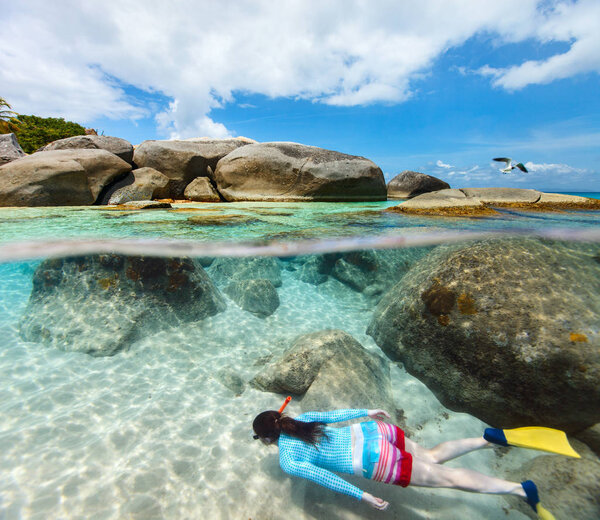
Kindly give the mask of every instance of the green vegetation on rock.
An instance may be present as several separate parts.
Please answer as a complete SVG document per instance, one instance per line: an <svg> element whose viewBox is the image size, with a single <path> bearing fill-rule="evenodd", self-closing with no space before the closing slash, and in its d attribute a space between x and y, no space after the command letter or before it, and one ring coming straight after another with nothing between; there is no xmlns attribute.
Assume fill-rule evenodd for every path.
<svg viewBox="0 0 600 520"><path fill-rule="evenodd" d="M85 135L85 128L77 123L66 121L62 118L44 118L32 115L19 115L16 121L18 128L16 135L20 145L26 153L32 153L40 148L54 141L61 139L78 135Z"/></svg>

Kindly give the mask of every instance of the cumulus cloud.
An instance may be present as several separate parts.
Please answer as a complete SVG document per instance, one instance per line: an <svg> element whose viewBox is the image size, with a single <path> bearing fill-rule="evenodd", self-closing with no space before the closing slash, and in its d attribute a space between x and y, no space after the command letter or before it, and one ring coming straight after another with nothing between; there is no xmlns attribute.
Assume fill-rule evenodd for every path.
<svg viewBox="0 0 600 520"><path fill-rule="evenodd" d="M439 159L436 163L437 166L441 168L445 168L449 169L453 168L453 166L445 163L440 160Z"/></svg>
<svg viewBox="0 0 600 520"><path fill-rule="evenodd" d="M592 23L599 4L593 0L551 2L554 9L544 10L537 0L463 0L456 2L425 0L421 2L322 0L231 0L224 4L212 1L110 0L99 2L28 0L3 6L3 29L0 35L0 81L2 96L10 100L17 112L57 115L85 122L101 117L130 118L154 117L165 135L184 137L200 135L227 136L231 131L211 118L211 110L234 101L238 92L288 97L341 106L402 102L413 95L415 81L427 72L440 55L481 32L496 33L498 43L534 38L541 41L557 40L573 42L570 51L541 62L529 62L507 69L486 68L491 81L506 88L518 88L532 82L547 82L555 78L598 69L597 37ZM158 114L149 106L141 106L130 93L130 87L166 96L172 102Z"/></svg>
<svg viewBox="0 0 600 520"><path fill-rule="evenodd" d="M525 165L529 172L538 173L563 174L583 174L592 173L586 169L573 167L566 164L546 163L537 164L532 162L526 162Z"/></svg>

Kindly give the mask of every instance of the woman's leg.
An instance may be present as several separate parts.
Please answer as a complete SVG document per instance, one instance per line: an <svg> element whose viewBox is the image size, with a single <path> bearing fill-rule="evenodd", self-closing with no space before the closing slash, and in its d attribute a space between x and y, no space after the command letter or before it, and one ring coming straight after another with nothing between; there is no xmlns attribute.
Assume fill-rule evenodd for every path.
<svg viewBox="0 0 600 520"><path fill-rule="evenodd" d="M460 468L451 468L437 464L432 463L425 460L414 457L412 467L412 473L410 481L411 485L426 487L451 488L471 492L490 494L509 494L525 498L525 492L521 484L485 475L476 471Z"/></svg>
<svg viewBox="0 0 600 520"><path fill-rule="evenodd" d="M435 464L440 464L473 451L488 447L492 447L492 445L482 437L469 438L444 442L430 449L426 449L405 437L405 449L416 457Z"/></svg>

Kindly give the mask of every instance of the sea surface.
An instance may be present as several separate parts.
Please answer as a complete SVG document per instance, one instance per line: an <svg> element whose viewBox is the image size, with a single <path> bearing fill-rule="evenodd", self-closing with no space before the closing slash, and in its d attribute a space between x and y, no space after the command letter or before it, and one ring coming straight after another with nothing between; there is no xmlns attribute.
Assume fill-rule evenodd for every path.
<svg viewBox="0 0 600 520"><path fill-rule="evenodd" d="M479 436L487 424L470 414L447 409L424 383L386 356L366 331L379 300L410 268L442 244L467 245L477 233L510 234L556 240L576 248L597 246L600 216L593 212L533 213L506 211L493 218L452 218L412 217L383 211L399 202L373 203L278 203L176 204L172 210L121 211L104 207L34 208L0 208L0 372L0 519L271 519L356 519L360 518L417 519L526 519L525 510L501 497L448 490L387 486L349 476L348 481L392 503L385 513L286 474L278 466L277 449L252 440L252 420L260 411L278 408L286 394L264 392L252 386L251 379L284 354L298 336L337 328L351 335L369 355L380 357L389 371L393 413L402 410L403 426L412 439L429 447L448 439ZM197 319L175 308L179 302L168 298L182 286L172 274L164 296L169 306L145 309L144 293L127 291L149 272L128 270L113 259L98 267L94 254L139 254L170 258L179 249L185 257L191 250L196 271L203 269L225 305L221 311ZM479 451L448 463L507 478L540 453L529 450ZM231 283L249 278L272 279L280 305L266 317L243 309L226 290ZM295 395L287 411L293 416L303 412L302 395ZM344 403L344 395L323 395L323 402ZM115 340L113 355L98 355L98 350ZM97 286L90 285L95 269L105 269ZM167 267L180 276L186 269L171 262ZM67 254L78 255L75 263L62 262ZM369 268L385 264L390 273ZM377 259L374 264L361 264L361 258Z"/></svg>

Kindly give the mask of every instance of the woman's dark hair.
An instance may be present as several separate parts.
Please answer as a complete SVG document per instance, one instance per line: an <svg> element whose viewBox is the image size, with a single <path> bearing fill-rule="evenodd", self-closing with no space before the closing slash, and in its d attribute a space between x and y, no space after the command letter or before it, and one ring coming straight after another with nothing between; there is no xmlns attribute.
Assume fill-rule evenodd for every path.
<svg viewBox="0 0 600 520"><path fill-rule="evenodd" d="M253 427L254 431L258 437L277 440L282 432L315 446L322 437L325 436L325 423L319 422L306 422L298 421L276 411L266 411L261 413L253 420Z"/></svg>

